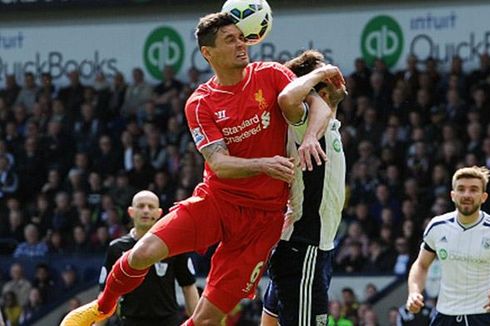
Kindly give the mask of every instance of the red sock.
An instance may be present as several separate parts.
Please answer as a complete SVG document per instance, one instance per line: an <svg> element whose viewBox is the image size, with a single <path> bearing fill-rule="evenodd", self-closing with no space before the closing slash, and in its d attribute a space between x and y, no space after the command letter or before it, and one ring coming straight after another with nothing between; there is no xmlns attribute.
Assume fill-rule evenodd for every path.
<svg viewBox="0 0 490 326"><path fill-rule="evenodd" d="M195 325L190 317L186 322L185 322L180 326L195 326Z"/></svg>
<svg viewBox="0 0 490 326"><path fill-rule="evenodd" d="M130 251L127 252L115 262L112 269L107 277L104 291L99 295L98 302L98 307L100 311L106 314L112 310L117 303L118 299L123 295L130 292L139 286L143 281L149 269L141 270L136 270L129 266L128 257Z"/></svg>

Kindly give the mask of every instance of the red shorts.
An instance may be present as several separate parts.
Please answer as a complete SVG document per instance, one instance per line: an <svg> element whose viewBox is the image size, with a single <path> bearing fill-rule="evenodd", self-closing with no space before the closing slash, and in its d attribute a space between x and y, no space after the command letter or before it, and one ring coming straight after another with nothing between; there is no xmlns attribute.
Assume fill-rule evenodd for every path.
<svg viewBox="0 0 490 326"><path fill-rule="evenodd" d="M217 202L212 194L198 189L193 196L179 203L171 209L169 213L157 222L150 231L164 241L169 249L169 256L174 256L181 253L194 251L203 252L210 246L221 241L211 260L211 268L203 295L223 312L228 313L244 298L254 296L257 284L267 266L267 262L272 248L280 238L284 217L281 211L274 212L264 211L260 209L236 206L224 201Z"/></svg>

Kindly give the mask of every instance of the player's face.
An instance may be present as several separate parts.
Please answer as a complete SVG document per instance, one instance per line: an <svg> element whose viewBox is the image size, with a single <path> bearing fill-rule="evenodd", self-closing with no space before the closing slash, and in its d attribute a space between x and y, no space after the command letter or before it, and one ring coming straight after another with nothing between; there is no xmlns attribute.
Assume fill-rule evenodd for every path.
<svg viewBox="0 0 490 326"><path fill-rule="evenodd" d="M233 24L220 28L217 33L214 47L206 47L207 59L216 67L220 67L227 69L245 68L249 62L247 47L243 33Z"/></svg>
<svg viewBox="0 0 490 326"><path fill-rule="evenodd" d="M489 194L483 191L483 187L481 179L476 178L463 178L456 181L454 189L451 192L451 197L457 209L462 215L466 216L470 216L479 210L483 202L485 202Z"/></svg>
<svg viewBox="0 0 490 326"><path fill-rule="evenodd" d="M130 216L133 220L135 227L150 228L160 217L162 212L159 206L159 202L155 197L151 196L147 196L143 195L138 197L133 201L133 206L129 207L128 212Z"/></svg>

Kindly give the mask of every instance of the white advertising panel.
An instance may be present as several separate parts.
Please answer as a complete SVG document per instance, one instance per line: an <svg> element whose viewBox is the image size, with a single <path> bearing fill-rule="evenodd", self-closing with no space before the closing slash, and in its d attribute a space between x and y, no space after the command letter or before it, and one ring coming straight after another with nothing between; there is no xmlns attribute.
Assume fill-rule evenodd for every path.
<svg viewBox="0 0 490 326"><path fill-rule="evenodd" d="M345 73L351 72L355 58L364 57L369 63L376 57L382 57L391 69L400 69L404 67L405 59L409 53L414 53L421 61L431 56L439 60L443 70L454 54L463 57L466 70L478 67L479 54L490 51L490 5L469 5L465 6L448 6L419 9L408 9L404 7L379 10L371 9L329 12L325 10L304 10L299 13L275 10L272 32L264 42L249 49L252 60L286 60L305 49L312 48L320 50L330 62L338 64ZM79 69L84 80L91 80L98 70L109 76L120 70L129 78L132 67L143 67L149 80L157 80L164 65L172 65L183 79L188 67L195 66L202 71L209 71L209 67L199 54L193 34L198 18L205 13L196 12L195 16L188 13L181 17L165 17L146 22L108 23L95 22L72 25L67 24L20 27L8 26L0 28L0 82L4 80L4 75L13 73L21 77L26 70L38 73L49 71L57 82L62 81L67 71Z"/></svg>

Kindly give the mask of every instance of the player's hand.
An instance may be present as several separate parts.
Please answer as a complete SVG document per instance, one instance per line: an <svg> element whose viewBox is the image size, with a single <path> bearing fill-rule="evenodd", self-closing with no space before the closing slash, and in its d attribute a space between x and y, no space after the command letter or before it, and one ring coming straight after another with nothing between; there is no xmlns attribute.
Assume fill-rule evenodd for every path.
<svg viewBox="0 0 490 326"><path fill-rule="evenodd" d="M340 89L335 87L335 86L331 84L327 84L327 88L328 104L333 108L337 107L337 106L345 97L348 93L345 85L341 85Z"/></svg>
<svg viewBox="0 0 490 326"><path fill-rule="evenodd" d="M407 310L414 314L419 312L420 310L424 305L424 299L422 294L414 292L415 293L410 293L407 300L406 305Z"/></svg>
<svg viewBox="0 0 490 326"><path fill-rule="evenodd" d="M487 293L487 302L484 306L483 308L487 311L485 312L490 312L490 289Z"/></svg>
<svg viewBox="0 0 490 326"><path fill-rule="evenodd" d="M328 64L318 68L323 74L324 76L324 81L328 84L332 84L337 88L341 88L342 85L345 85L345 80L339 68L336 66L329 64Z"/></svg>
<svg viewBox="0 0 490 326"><path fill-rule="evenodd" d="M294 178L294 158L287 158L280 156L276 156L269 158L262 158L263 164L263 169L264 173L275 179L281 180L291 184Z"/></svg>
<svg viewBox="0 0 490 326"><path fill-rule="evenodd" d="M312 172L313 168L312 157L318 166L322 164L322 160L327 162L327 157L318 140L314 135L305 135L302 143L298 149L299 156L301 169L304 171L307 169Z"/></svg>

